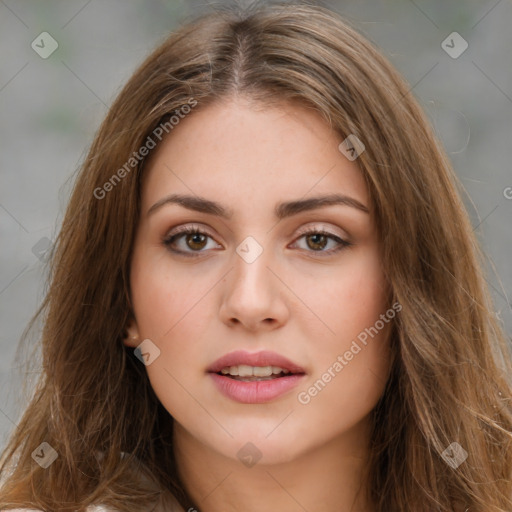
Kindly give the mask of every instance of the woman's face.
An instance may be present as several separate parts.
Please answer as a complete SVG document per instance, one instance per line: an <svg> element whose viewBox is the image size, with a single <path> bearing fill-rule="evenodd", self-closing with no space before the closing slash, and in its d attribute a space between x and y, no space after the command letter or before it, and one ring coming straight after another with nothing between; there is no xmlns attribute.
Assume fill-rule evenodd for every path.
<svg viewBox="0 0 512 512"><path fill-rule="evenodd" d="M387 302L388 290L381 266L380 250L364 180L355 161L351 161L337 148L342 141L313 110L285 103L279 109L255 105L239 98L197 109L179 122L155 153L146 170L142 193L142 206L131 266L131 289L135 320L129 332L139 338L124 343L135 348L145 339L142 352L149 354L146 369L156 395L175 420L178 431L200 445L232 459L260 458L260 463L288 462L315 448L340 441L355 449L363 442L368 416L383 392L388 372L388 336L392 310ZM321 206L321 199L337 195L342 201ZM182 233L184 228L198 230L199 234Z"/></svg>

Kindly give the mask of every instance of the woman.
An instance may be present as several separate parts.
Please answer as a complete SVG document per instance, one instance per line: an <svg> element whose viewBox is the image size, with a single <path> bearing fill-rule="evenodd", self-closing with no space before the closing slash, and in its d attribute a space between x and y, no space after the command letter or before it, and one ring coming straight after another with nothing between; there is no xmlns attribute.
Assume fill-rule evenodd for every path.
<svg viewBox="0 0 512 512"><path fill-rule="evenodd" d="M62 510L198 510L202 512L272 510L321 512L512 511L512 486L510 352L495 318L481 270L482 260L448 160L404 81L376 49L335 14L318 6L276 4L240 15L232 10L206 15L178 30L148 57L119 94L99 131L75 185L52 262L51 285L41 310L47 313L42 338L44 373L35 395L3 455L0 507Z"/></svg>

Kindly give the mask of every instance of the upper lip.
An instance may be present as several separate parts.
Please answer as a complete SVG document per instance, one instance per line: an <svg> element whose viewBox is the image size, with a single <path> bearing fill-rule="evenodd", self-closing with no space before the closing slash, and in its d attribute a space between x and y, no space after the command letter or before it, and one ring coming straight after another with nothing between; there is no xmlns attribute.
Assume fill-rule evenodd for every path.
<svg viewBox="0 0 512 512"><path fill-rule="evenodd" d="M271 351L262 351L254 353L238 350L224 355L218 359L208 367L207 372L216 373L226 367L242 365L255 366L276 366L290 371L290 373L305 373L303 368L281 355Z"/></svg>

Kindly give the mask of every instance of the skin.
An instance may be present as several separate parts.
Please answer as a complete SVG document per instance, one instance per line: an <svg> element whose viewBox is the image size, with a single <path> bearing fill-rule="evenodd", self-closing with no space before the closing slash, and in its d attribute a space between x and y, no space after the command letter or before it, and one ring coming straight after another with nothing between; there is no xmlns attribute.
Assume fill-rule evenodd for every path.
<svg viewBox="0 0 512 512"><path fill-rule="evenodd" d="M389 309L389 290L380 261L380 248L367 190L356 161L349 161L337 148L344 138L332 131L316 111L288 102L272 107L255 104L246 98L235 97L196 110L181 120L150 159L143 182L141 215L134 246L131 273L131 290L134 316L125 345L135 347L148 338L161 352L146 369L156 395L174 420L175 452L182 481L202 512L222 512L276 510L283 512L374 511L373 505L362 498L366 485L362 470L368 454L369 415L383 392L389 369L389 323L307 404L298 402L298 393L311 387L351 345L352 341ZM205 369L221 356L239 348L251 352L273 350L305 368L306 374L299 386L266 404L240 404L220 394ZM326 206L277 221L273 214L276 203L335 193L349 195L370 209L369 214L347 205ZM148 215L150 207L170 193L190 194L217 201L234 212L230 220L166 203ZM189 257L173 253L162 241L178 226L193 224L209 234L205 240L186 234L174 241L174 247L198 257ZM262 246L263 253L250 265L236 253L236 247L250 235ZM353 244L329 255L329 250L340 247L335 240L301 235L303 228L323 229ZM253 467L245 467L236 454L249 441L261 452L261 459Z"/></svg>

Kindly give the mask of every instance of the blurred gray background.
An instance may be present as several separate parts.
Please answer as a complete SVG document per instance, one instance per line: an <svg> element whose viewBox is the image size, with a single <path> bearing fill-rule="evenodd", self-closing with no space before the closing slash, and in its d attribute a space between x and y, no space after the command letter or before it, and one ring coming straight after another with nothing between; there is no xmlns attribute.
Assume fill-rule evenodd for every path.
<svg viewBox="0 0 512 512"><path fill-rule="evenodd" d="M28 402L20 387L23 381L33 384L39 372L25 375L14 357L19 338L44 295L45 252L57 235L75 174L109 105L141 60L176 27L200 11L215 8L220 3L171 0L108 0L43 1L39 0L0 0L0 230L1 234L0 273L0 449ZM509 337L512 332L511 298L512 292L512 273L510 262L512 231L512 0L370 0L323 2L344 15L386 55L410 83L411 91L426 111L445 146L468 196L464 197L474 228L489 259L489 279L497 316L503 321ZM37 329L30 343L37 342Z"/></svg>

